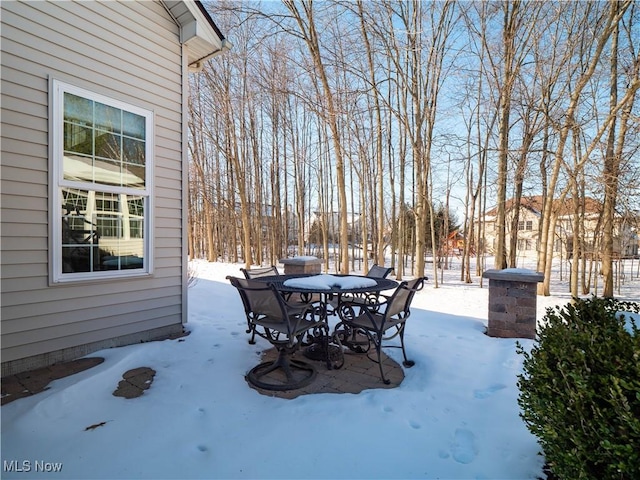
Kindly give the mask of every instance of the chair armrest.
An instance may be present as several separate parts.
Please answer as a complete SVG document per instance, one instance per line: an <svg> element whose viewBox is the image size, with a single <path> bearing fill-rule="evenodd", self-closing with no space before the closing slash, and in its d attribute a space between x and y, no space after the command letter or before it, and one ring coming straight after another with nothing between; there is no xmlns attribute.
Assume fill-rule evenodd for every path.
<svg viewBox="0 0 640 480"><path fill-rule="evenodd" d="M384 305L388 302L391 297L387 295L371 292L373 293L367 293L360 296L354 296L346 301L352 304L360 306L376 312Z"/></svg>
<svg viewBox="0 0 640 480"><path fill-rule="evenodd" d="M355 318L364 315L370 317L374 314L377 314L381 308L386 304L386 298L384 302L369 303L364 299L349 299L351 300L341 301L336 310L339 318L343 321L348 323Z"/></svg>

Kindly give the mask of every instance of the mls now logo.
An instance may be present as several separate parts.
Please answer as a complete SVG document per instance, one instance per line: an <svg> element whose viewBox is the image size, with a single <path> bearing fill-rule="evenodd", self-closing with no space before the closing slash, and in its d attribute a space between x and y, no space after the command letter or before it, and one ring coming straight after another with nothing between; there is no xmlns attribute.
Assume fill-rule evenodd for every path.
<svg viewBox="0 0 640 480"><path fill-rule="evenodd" d="M62 471L63 464L58 462L33 461L27 460L20 461L18 460L3 460L3 472L29 472L33 471L38 472L47 472L49 473Z"/></svg>

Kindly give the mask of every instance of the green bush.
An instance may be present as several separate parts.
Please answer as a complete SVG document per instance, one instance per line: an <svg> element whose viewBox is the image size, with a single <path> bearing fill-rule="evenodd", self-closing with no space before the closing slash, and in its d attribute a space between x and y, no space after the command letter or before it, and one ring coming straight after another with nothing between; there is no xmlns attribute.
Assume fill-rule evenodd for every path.
<svg viewBox="0 0 640 480"><path fill-rule="evenodd" d="M593 297L586 300L577 299L563 307L548 308L533 349L528 353L518 343L518 352L524 356L524 373L518 377L519 394L518 403L522 410L521 415L529 430L538 438L549 468L559 479L574 480L590 479L597 480L615 479L622 480L640 479L640 330L633 319L625 327L626 317L616 312L640 312L640 304Z"/></svg>

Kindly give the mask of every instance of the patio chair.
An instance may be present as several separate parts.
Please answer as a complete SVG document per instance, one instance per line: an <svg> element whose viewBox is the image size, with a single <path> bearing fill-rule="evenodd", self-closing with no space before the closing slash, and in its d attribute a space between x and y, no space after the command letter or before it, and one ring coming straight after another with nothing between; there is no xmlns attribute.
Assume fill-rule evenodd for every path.
<svg viewBox="0 0 640 480"><path fill-rule="evenodd" d="M251 269L240 268L240 270L243 274L246 279L252 279L269 276L275 276L279 275L277 268L273 265L268 267L249 268ZM255 344L255 331L254 326L248 321L248 327L245 333L250 333L252 334L248 342L250 344Z"/></svg>
<svg viewBox="0 0 640 480"><path fill-rule="evenodd" d="M241 271L246 279L253 279L268 276L280 276L276 266L273 265L269 267L261 267L248 269L240 268ZM288 303L299 303L304 304L313 303L317 304L320 300L319 296L303 293L292 294L290 293L283 296ZM255 343L253 336L249 343Z"/></svg>
<svg viewBox="0 0 640 480"><path fill-rule="evenodd" d="M373 293L359 294L342 297L339 302L350 302L369 305L372 308L378 308L382 305L381 299L385 298L378 292ZM380 266L374 263L365 276L372 278L386 278L393 272L393 268ZM340 305L336 302L335 308L340 308Z"/></svg>
<svg viewBox="0 0 640 480"><path fill-rule="evenodd" d="M292 305L287 303L273 285L262 282L258 280L227 277L239 293L242 300L247 320L252 327L252 332L267 340L277 349L278 355L276 360L263 362L250 370L246 377L248 382L256 387L268 390L290 390L303 387L312 382L317 373L314 366L305 362L291 358L300 347L303 336L311 330L324 330L328 339L328 325L320 319L314 316L312 307L308 305Z"/></svg>
<svg viewBox="0 0 640 480"><path fill-rule="evenodd" d="M267 276L279 275L279 273L276 266L273 265L268 267L249 268L251 269L240 268L241 271L246 279L252 279Z"/></svg>
<svg viewBox="0 0 640 480"><path fill-rule="evenodd" d="M374 264L369 270L366 275L367 277L378 278L385 278L393 272L393 268L384 267Z"/></svg>
<svg viewBox="0 0 640 480"><path fill-rule="evenodd" d="M402 282L381 307L361 303L343 302L341 309L341 320L334 329L334 336L338 338L341 344L361 353L367 353L368 357L379 365L381 378L385 384L390 384L389 380L385 377L382 365L381 354L383 347L392 347L401 348L404 358L403 365L408 368L413 366L414 362L407 358L404 342L404 335L406 322L410 315L410 307L416 292L422 289L426 280L423 276L413 280ZM366 350L359 345L350 345L351 341L355 338L357 333L368 338ZM382 343L398 337L401 345L387 345ZM375 347L377 358L372 358L368 352L370 343Z"/></svg>

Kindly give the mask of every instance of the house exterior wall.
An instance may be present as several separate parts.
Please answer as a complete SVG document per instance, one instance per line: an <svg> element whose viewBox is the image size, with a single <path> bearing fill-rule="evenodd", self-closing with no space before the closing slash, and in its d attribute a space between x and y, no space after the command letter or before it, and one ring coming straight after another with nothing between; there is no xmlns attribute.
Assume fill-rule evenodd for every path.
<svg viewBox="0 0 640 480"><path fill-rule="evenodd" d="M535 212L526 208L521 208L519 214L519 219L520 227L518 231L518 236L517 257L522 258L531 259L536 258L538 248L540 216ZM487 218L485 227L486 245L489 253L493 253L497 246L496 220ZM513 210L509 210L506 215L507 251L509 248L509 240L511 229L511 224L514 214Z"/></svg>
<svg viewBox="0 0 640 480"><path fill-rule="evenodd" d="M161 337L182 331L186 300L183 228L185 182L183 104L185 93L183 82L186 65L180 40L180 30L160 2L2 2L2 71L1 259L2 269L1 290L2 376L86 354L97 349ZM53 78L154 112L153 229L151 233L153 265L152 274L138 277L52 284L49 276L50 209L59 207L50 203L49 82Z"/></svg>
<svg viewBox="0 0 640 480"><path fill-rule="evenodd" d="M536 258L539 245L539 231L540 215L529 209L521 209L519 217L517 253L517 257L529 259ZM510 222L514 213L510 213L508 222Z"/></svg>
<svg viewBox="0 0 640 480"><path fill-rule="evenodd" d="M536 260L539 247L539 232L541 217L536 209L521 205L519 212L519 223L517 251L517 259ZM581 232L576 233L578 237L583 236L582 254L588 257L594 255L599 258L601 247L597 244L601 241L602 231L601 220L599 212L600 205L594 199L586 199L586 210L581 220ZM633 214L625 217L616 217L614 225L613 253L615 258L623 258L637 256L639 251L637 229L638 217ZM562 214L558 217L555 227L554 253L563 258L571 258L573 251L573 218L570 200L566 200L562 207ZM495 209L491 209L484 217L485 225L486 253L493 254L497 245ZM511 207L506 214L507 250L514 211ZM594 241L597 245L594 252ZM539 204L539 201L530 203Z"/></svg>

